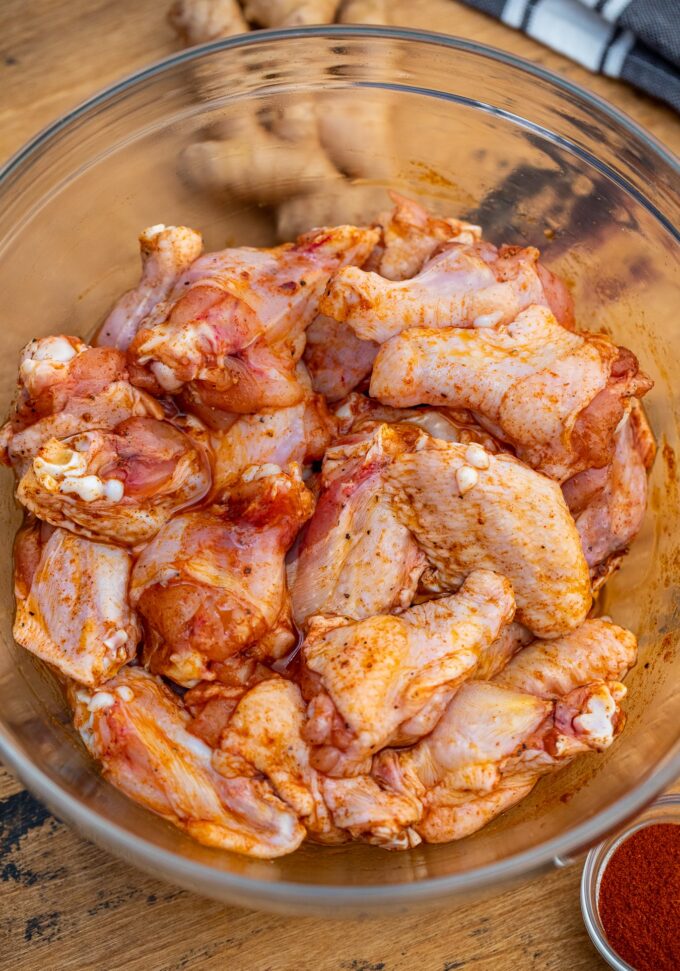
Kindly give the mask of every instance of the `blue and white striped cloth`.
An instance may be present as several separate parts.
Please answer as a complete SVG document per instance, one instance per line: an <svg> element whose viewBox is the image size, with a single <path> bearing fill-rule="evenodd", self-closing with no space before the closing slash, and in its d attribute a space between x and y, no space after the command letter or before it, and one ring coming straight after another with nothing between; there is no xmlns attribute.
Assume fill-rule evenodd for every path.
<svg viewBox="0 0 680 971"><path fill-rule="evenodd" d="M625 80L667 103L680 113L680 0L463 0L467 4L495 17L584 66L589 70Z"/></svg>

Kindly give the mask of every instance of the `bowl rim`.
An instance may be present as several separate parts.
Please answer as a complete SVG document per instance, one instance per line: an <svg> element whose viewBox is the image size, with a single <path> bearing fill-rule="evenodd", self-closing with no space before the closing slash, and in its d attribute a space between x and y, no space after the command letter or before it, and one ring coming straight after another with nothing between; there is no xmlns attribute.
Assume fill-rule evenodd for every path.
<svg viewBox="0 0 680 971"><path fill-rule="evenodd" d="M652 775L605 809L552 839L502 860L456 874L410 882L379 885L350 885L308 884L248 877L193 861L135 835L94 808L87 807L38 768L0 722L0 758L35 795L44 800L55 813L83 831L86 837L141 867L207 895L255 906L297 907L301 914L307 905L317 913L322 906L366 907L368 911L388 905L434 902L463 891L480 891L494 887L500 879L509 881L569 860L644 808L680 775L680 747L665 756ZM59 133L129 89L179 66L219 51L302 38L379 38L389 41L416 42L474 54L529 74L601 111L612 123L622 126L680 176L680 159L620 110L576 84L526 60L493 47L435 32L369 25L324 25L307 27L266 30L234 36L176 52L113 83L46 126L9 158L0 169L0 188L25 165L29 165ZM672 226L651 206L653 214L673 230Z"/></svg>

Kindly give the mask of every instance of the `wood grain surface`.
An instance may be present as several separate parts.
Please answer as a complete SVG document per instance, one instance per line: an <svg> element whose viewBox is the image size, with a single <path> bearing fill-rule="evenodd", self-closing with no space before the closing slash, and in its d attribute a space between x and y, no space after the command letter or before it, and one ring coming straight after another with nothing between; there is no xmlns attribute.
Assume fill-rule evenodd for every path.
<svg viewBox="0 0 680 971"><path fill-rule="evenodd" d="M125 968L129 971L171 971L225 969L261 971L447 971L463 968L486 971L575 971L605 967L588 941L581 921L578 898L580 867L576 865L452 913L355 922L275 917L227 907L158 882L90 845L56 820L0 767L0 968L16 971ZM180 46L165 21L165 0L1 0L0 5L0 162L49 121L105 85L149 62L169 54ZM445 31L511 51L573 79L618 105L674 151L680 150L680 125L672 111L619 83L594 76L513 31L450 0L422 0L408 3L397 1L389 7L392 22Z"/></svg>

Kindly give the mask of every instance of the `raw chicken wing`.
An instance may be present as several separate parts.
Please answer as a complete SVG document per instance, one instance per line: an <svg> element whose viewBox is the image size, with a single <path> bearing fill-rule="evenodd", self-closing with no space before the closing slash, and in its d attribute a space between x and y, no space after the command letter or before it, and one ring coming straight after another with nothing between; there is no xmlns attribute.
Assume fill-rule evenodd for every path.
<svg viewBox="0 0 680 971"><path fill-rule="evenodd" d="M376 342L360 340L348 325L320 313L307 330L307 340L303 357L310 374L314 390L323 395L331 402L339 400L348 394L369 375L379 347Z"/></svg>
<svg viewBox="0 0 680 971"><path fill-rule="evenodd" d="M135 545L149 540L174 513L201 500L211 487L211 475L209 463L204 452L179 430L168 423L148 418L132 418L123 422L110 431L88 431L61 441L52 438L43 445L19 484L17 494L19 501L42 519L90 538L108 540L127 545Z"/></svg>
<svg viewBox="0 0 680 971"><path fill-rule="evenodd" d="M391 190L390 196L395 205L392 211L378 218L382 231L381 240L368 261L369 267L388 280L401 281L415 276L443 243L454 240L468 245L481 240L481 228L454 218L442 218L434 215L418 203Z"/></svg>
<svg viewBox="0 0 680 971"><path fill-rule="evenodd" d="M117 348L126 351L146 317L167 298L181 276L201 254L203 247L202 237L199 233L187 227L167 226L160 224L145 229L139 237L142 265L142 277L137 286L127 292L119 299L99 330L95 341L97 345Z"/></svg>
<svg viewBox="0 0 680 971"><path fill-rule="evenodd" d="M213 431L210 437L214 458L214 487L218 492L238 480L247 466L270 464L283 468L292 462L299 464L321 459L336 432L337 422L329 412L321 395L309 395L300 403L286 408L265 410L251 415L241 416L227 431Z"/></svg>
<svg viewBox="0 0 680 971"><path fill-rule="evenodd" d="M189 727L190 732L200 738L213 748L218 746L223 733L237 705L247 692L261 681L280 677L277 673L251 656L244 654L237 654L210 665L210 676L216 680L203 680L186 691L182 701L192 717Z"/></svg>
<svg viewBox="0 0 680 971"><path fill-rule="evenodd" d="M512 584L517 607L517 619L540 636L557 636L583 623L591 603L589 575L576 529L557 484L538 474L507 454L491 455L481 445L444 442L406 424L379 426L369 438L328 450L325 466L334 453L344 453L346 462L363 460L372 471L376 465L371 456L381 456L382 466L374 473L379 502L369 506L383 506L406 529L410 542L416 542L436 572L424 580L431 589L445 591L456 589L473 569L489 569L506 576ZM380 586L374 566L366 564L362 580L357 579L348 592L370 587L373 597ZM326 554L318 557L323 564L330 561ZM386 612L378 609L363 616ZM312 525L323 501L322 495Z"/></svg>
<svg viewBox="0 0 680 971"><path fill-rule="evenodd" d="M384 790L368 775L344 779L328 778L317 772L310 762L309 742L304 738L305 706L298 687L291 682L276 678L261 683L248 692L239 703L222 737L220 749L213 754L213 766L228 777L245 761L268 779L278 796L295 811L315 842L340 843L351 837L391 848L403 848L421 841L410 826L420 817L420 804L410 796Z"/></svg>
<svg viewBox="0 0 680 971"><path fill-rule="evenodd" d="M221 661L276 632L268 649L274 657L284 655L295 642L288 615L284 557L300 527L312 513L313 499L294 468L288 475L272 465L248 469L241 484L230 493L223 504L174 517L142 552L133 571L130 598L145 619L150 635L147 645L147 656L151 669L187 686L215 676L209 669L210 661Z"/></svg>
<svg viewBox="0 0 680 971"><path fill-rule="evenodd" d="M213 755L213 766L228 777L235 756L245 760L268 779L277 795L292 808L308 830L326 841L341 842L344 837L336 832L322 795L322 778L310 764L308 743L303 737L305 721L305 705L297 685L282 678L273 678L261 682L246 693L237 706L221 739L219 750Z"/></svg>
<svg viewBox="0 0 680 971"><path fill-rule="evenodd" d="M18 534L15 544L15 591L17 606L13 632L15 640L22 646L57 668L63 676L94 687L111 677L134 656L140 635L139 625L127 597L132 561L128 552L120 548L93 542L66 531L35 523L23 528Z"/></svg>
<svg viewBox="0 0 680 971"><path fill-rule="evenodd" d="M469 412L427 406L414 408L396 408L383 405L375 399L353 392L335 406L333 413L339 423L339 431L343 436L353 432L368 432L382 423L395 424L407 423L421 428L433 437L446 441L459 442L467 444L478 443L493 454L504 450L494 437L477 423Z"/></svg>
<svg viewBox="0 0 680 971"><path fill-rule="evenodd" d="M635 636L629 631L616 625L607 618L591 618L569 634L551 641L537 640L518 652L494 679L495 683L547 699L556 699L591 681L621 681L637 661L637 644Z"/></svg>
<svg viewBox="0 0 680 971"><path fill-rule="evenodd" d="M365 260L377 239L377 231L347 226L316 230L300 237L295 244L286 244L270 250L230 249L200 257L179 280L162 312L156 313L144 322L130 348L136 383L151 389L157 386L174 395L185 388L191 399L214 409L247 414L269 407L287 407L300 401L305 394L294 370L304 348L304 332L318 311L318 302L331 272L340 266Z"/></svg>
<svg viewBox="0 0 680 971"><path fill-rule="evenodd" d="M360 339L382 343L410 328L465 328L488 329L510 324L520 312L533 304L547 304L537 267L539 252L535 249L504 248L499 252L489 243L467 242L451 242L442 247L415 277L399 282L388 281L378 274L349 266L334 274L320 305L322 313L348 324Z"/></svg>
<svg viewBox="0 0 680 971"><path fill-rule="evenodd" d="M616 430L614 455L610 464L602 468L585 470L563 483L563 492L578 529L595 588L599 588L618 565L629 544L639 531L647 504L647 472L654 458L655 442L638 399L631 399L631 407Z"/></svg>
<svg viewBox="0 0 680 971"><path fill-rule="evenodd" d="M548 309L532 305L507 326L483 329L415 329L402 333L381 347L373 368L370 393L385 404L403 407L424 404L471 409L496 437L509 443L523 461L560 482L583 469L605 465L612 459L615 430L631 397L644 395L652 383L639 370L636 358L601 335L573 333L560 326Z"/></svg>
<svg viewBox="0 0 680 971"><path fill-rule="evenodd" d="M91 754L102 763L104 777L132 799L162 816L202 843L260 858L272 858L294 851L304 839L305 831L293 812L276 797L267 783L256 777L244 775L226 779L211 767L212 749L187 731L188 715L161 681L138 668L127 668L96 692L79 689L72 692L76 726Z"/></svg>
<svg viewBox="0 0 680 971"><path fill-rule="evenodd" d="M415 440L423 434L418 429L404 425L405 433L394 435L386 424L367 440L364 434L357 435L361 444L341 443L327 450L321 477L321 489L314 515L303 534L288 570L294 618L300 627L314 614L332 614L358 620L409 606L426 562L408 528L399 522L385 497L382 475L394 451L402 449L405 436Z"/></svg>
<svg viewBox="0 0 680 971"><path fill-rule="evenodd" d="M474 571L455 595L414 606L400 615L376 616L354 624L340 619L313 618L301 652L315 689L304 734L316 747L313 764L324 772L335 776L356 774L366 769L366 759L387 744L406 744L431 731L456 689L464 680L473 677L480 661L514 613L514 603L509 583L502 577L488 571Z"/></svg>
<svg viewBox="0 0 680 971"><path fill-rule="evenodd" d="M9 419L0 431L0 459L12 466L19 477L24 474L41 446L50 438L63 438L93 428L111 429L128 417L141 416L163 418L163 410L158 402L129 383L124 354L110 348L92 348L77 338L60 335L32 340L23 350L20 361L18 387Z"/></svg>
<svg viewBox="0 0 680 971"><path fill-rule="evenodd" d="M374 774L381 783L420 799L424 815L414 828L426 842L439 843L468 836L526 796L541 776L564 766L578 754L606 749L622 729L624 720L619 704L627 691L621 683L596 681L577 688L555 702L489 682L471 682L461 686L432 734L404 754L388 749L375 759Z"/></svg>

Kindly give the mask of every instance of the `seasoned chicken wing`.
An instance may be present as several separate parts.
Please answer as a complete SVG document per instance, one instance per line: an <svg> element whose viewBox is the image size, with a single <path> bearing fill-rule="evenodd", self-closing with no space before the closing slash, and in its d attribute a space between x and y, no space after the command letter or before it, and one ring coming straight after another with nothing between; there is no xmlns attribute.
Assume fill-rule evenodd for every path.
<svg viewBox="0 0 680 971"><path fill-rule="evenodd" d="M472 328L484 330L510 324L520 312L532 305L548 305L537 269L539 251L531 247L524 249L508 247L497 250L491 243L467 241L447 243L430 259L416 276L399 282L388 281L378 274L347 266L334 274L320 303L321 312L348 324L360 339L382 343L410 328Z"/></svg>
<svg viewBox="0 0 680 971"><path fill-rule="evenodd" d="M370 433L356 433L327 451L323 474L328 486L319 499L317 509L301 545L291 590L296 617L326 612L357 619L407 605L414 592L411 574L396 573L394 548L387 543L395 537L423 552L433 569L421 579L431 590L455 590L474 569L489 569L506 576L513 585L519 621L541 636L558 636L583 622L591 603L588 571L576 529L557 484L538 474L508 454L490 455L481 445L441 441L408 424L380 425ZM385 537L367 519L379 514L390 529ZM355 503L363 514L358 523L352 519ZM392 590L401 591L401 600L388 599ZM380 572L375 569L377 551L382 554ZM418 561L416 581L422 576L422 561ZM365 555L370 543L372 556ZM395 518L403 533L394 527Z"/></svg>
<svg viewBox="0 0 680 971"><path fill-rule="evenodd" d="M350 779L327 778L312 767L308 742L304 736L305 706L297 685L277 677L260 683L243 696L222 736L220 749L213 754L213 766L228 777L244 760L265 776L281 799L294 809L313 841L327 843L340 843L351 837L391 848L403 848L421 841L410 827L421 815L420 803L410 796L382 789L370 775L356 776Z"/></svg>
<svg viewBox="0 0 680 971"><path fill-rule="evenodd" d="M77 338L60 335L32 340L23 350L20 359L18 386L10 417L0 431L0 460L13 467L19 477L24 474L41 446L50 438L64 438L91 428L111 429L125 419L136 416L163 418L162 406L151 397L130 384L124 354L111 348L92 348Z"/></svg>
<svg viewBox="0 0 680 971"><path fill-rule="evenodd" d="M634 635L604 620L588 621L579 630L551 642L536 641L518 653L492 682L468 682L458 690L432 734L406 753L388 749L375 758L373 772L381 784L413 795L423 803L423 818L415 828L426 842L442 842L467 836L527 795L541 775L561 767L581 752L605 750L622 730L625 720L619 705L627 690L619 681L635 662L636 648Z"/></svg>
<svg viewBox="0 0 680 971"><path fill-rule="evenodd" d="M261 175L276 154L279 179L270 193L278 225L327 226L309 212L336 210L346 175L362 183L341 196L359 224L317 228L274 248L240 247L204 254L200 233L182 226L153 225L141 234L142 279L109 310L92 347L76 336L58 335L32 340L22 351L16 395L0 436L0 461L12 468L27 516L14 544L15 638L65 681L76 728L113 786L206 845L268 860L296 850L305 838L328 845L357 840L397 850L467 837L527 795L539 779L583 753L604 751L624 727L622 680L636 661L637 638L606 617L588 618L595 593L617 566L642 522L655 443L639 400L652 385L632 353L601 334L577 333L567 284L540 263L538 249L487 243L479 226L438 215L393 192L394 209L375 218L376 185L393 176L391 109L363 103L349 90L328 100L327 91L213 123L208 138L186 147L186 175L261 203ZM248 19L312 20L322 7L347 19L335 0L265 4L255 0L176 0L169 19L192 43L241 29ZM366 165L356 135L368 126L382 147Z"/></svg>
<svg viewBox="0 0 680 971"><path fill-rule="evenodd" d="M638 399L631 399L629 412L623 418L614 435L615 447L611 463L603 468L588 469L567 480L562 487L566 501L575 519L595 588L599 588L619 562L627 547L639 531L647 504L647 472L654 458L655 442Z"/></svg>
<svg viewBox="0 0 680 971"><path fill-rule="evenodd" d="M415 276L443 243L454 240L460 243L470 245L481 240L481 227L453 218L442 218L434 215L418 203L391 190L389 194L395 204L394 209L378 218L382 231L381 239L369 260L366 268L375 271L389 281L401 281Z"/></svg>
<svg viewBox="0 0 680 971"><path fill-rule="evenodd" d="M204 680L190 688L184 694L183 703L192 716L188 731L205 741L212 748L218 747L222 736L237 705L247 692L261 681L280 677L277 673L250 655L241 653L210 664L210 674L215 680Z"/></svg>
<svg viewBox="0 0 680 971"><path fill-rule="evenodd" d="M289 608L286 587L284 557L302 523L311 515L314 500L294 468L287 474L272 465L248 469L243 480L220 505L174 517L143 550L134 568L129 598L143 616L150 633L146 646L147 660L153 670L187 686L216 676L209 671L211 661L221 661L275 632L284 636L273 637L268 649L274 657L284 655L296 641L287 617Z"/></svg>
<svg viewBox="0 0 680 971"><path fill-rule="evenodd" d="M149 540L173 514L203 498L211 487L211 474L209 462L203 450L182 432L168 423L149 418L130 418L109 431L87 431L64 440L50 439L41 448L17 487L17 499L32 512L53 525L62 526L89 538L109 540L132 546Z"/></svg>
<svg viewBox="0 0 680 971"><path fill-rule="evenodd" d="M304 735L316 748L312 763L326 774L337 776L357 774L367 769L366 759L387 744L407 744L430 732L458 686L466 679L473 677L483 655L491 648L504 625L513 619L514 603L509 582L502 577L488 571L474 571L455 595L414 606L399 615L375 616L355 624L339 618L313 618L301 652L310 676L307 681L313 694Z"/></svg>
<svg viewBox="0 0 680 971"><path fill-rule="evenodd" d="M204 844L268 859L292 852L304 839L305 831L294 813L276 797L267 783L254 775L235 775L228 779L216 772L211 765L212 749L187 731L188 715L160 680L140 669L127 667L97 691L92 692L81 688L72 692L76 726L91 754L100 761L106 779L137 802L167 819Z"/></svg>
<svg viewBox="0 0 680 971"><path fill-rule="evenodd" d="M605 750L624 726L620 703L627 690L621 683L596 681L575 689L555 702L489 682L469 682L460 688L431 735L406 752L386 750L375 759L374 775L384 784L420 799L424 815L414 828L426 842L445 842L469 835L529 794L541 775L561 767L583 752Z"/></svg>
<svg viewBox="0 0 680 971"><path fill-rule="evenodd" d="M495 683L547 699L556 699L591 681L621 681L635 664L637 657L637 644L635 636L629 631L616 625L607 618L592 618L586 620L579 628L562 637L550 641L536 640L518 652L494 678Z"/></svg>
<svg viewBox="0 0 680 971"><path fill-rule="evenodd" d="M360 340L346 323L337 321L320 313L305 332L307 339L303 358L310 374L314 390L323 395L331 402L337 401L347 395L369 375L379 347L376 342Z"/></svg>
<svg viewBox="0 0 680 971"><path fill-rule="evenodd" d="M405 447L401 439L410 436L414 441L423 433L407 425L401 437L391 434L388 425L383 425L373 436L359 434L360 444L342 443L327 449L321 477L321 490L313 517L303 534L288 569L294 619L301 626L314 614L332 614L357 620L409 606L426 562L410 532L398 519L385 498L382 476L393 451Z"/></svg>
<svg viewBox="0 0 680 971"><path fill-rule="evenodd" d="M286 244L270 250L230 249L202 256L180 277L163 310L144 322L129 350L136 383L149 389L160 388L174 395L185 388L191 399L215 409L246 414L270 407L286 407L298 403L305 395L294 368L304 349L304 331L316 315L319 299L332 270L340 266L365 260L377 240L377 230L348 226L315 230L299 238L295 244Z"/></svg>
<svg viewBox="0 0 680 971"><path fill-rule="evenodd" d="M142 322L167 299L180 277L200 255L203 249L201 234L189 228L181 226L167 226L160 224L145 229L139 237L142 265L142 276L140 282L119 299L99 329L95 341L97 345L117 348L126 352Z"/></svg>
<svg viewBox="0 0 680 971"><path fill-rule="evenodd" d="M337 430L337 422L329 412L322 396L311 394L298 404L285 408L264 410L251 415L242 416L227 430L211 432L210 438L214 459L214 488L218 492L238 480L247 467L254 465L274 464L282 468L292 462L300 464L321 459Z"/></svg>
<svg viewBox="0 0 680 971"><path fill-rule="evenodd" d="M220 748L213 755L213 766L226 776L230 774L234 757L245 760L266 777L279 797L292 808L309 831L325 841L338 842L343 840L342 834L336 831L324 801L322 789L323 779L310 764L309 745L303 736L305 723L305 705L297 685L282 678L273 678L261 682L246 693L239 702L220 741Z"/></svg>
<svg viewBox="0 0 680 971"><path fill-rule="evenodd" d="M132 563L129 553L122 549L88 540L62 529L54 529L32 522L18 533L15 543L15 592L17 607L13 631L15 640L22 646L57 668L62 675L89 686L95 686L111 677L134 656L141 632L136 616L129 604L127 595Z"/></svg>
<svg viewBox="0 0 680 971"><path fill-rule="evenodd" d="M639 370L636 358L628 350L617 347L602 335L572 333L561 326L547 308L531 305L507 326L482 329L415 329L402 333L382 346L373 367L370 393L386 404L397 406L424 404L471 409L495 436L513 446L518 456L534 468L561 481L587 468L602 466L610 462L614 447L614 432L631 397L644 395L652 384Z"/></svg>

